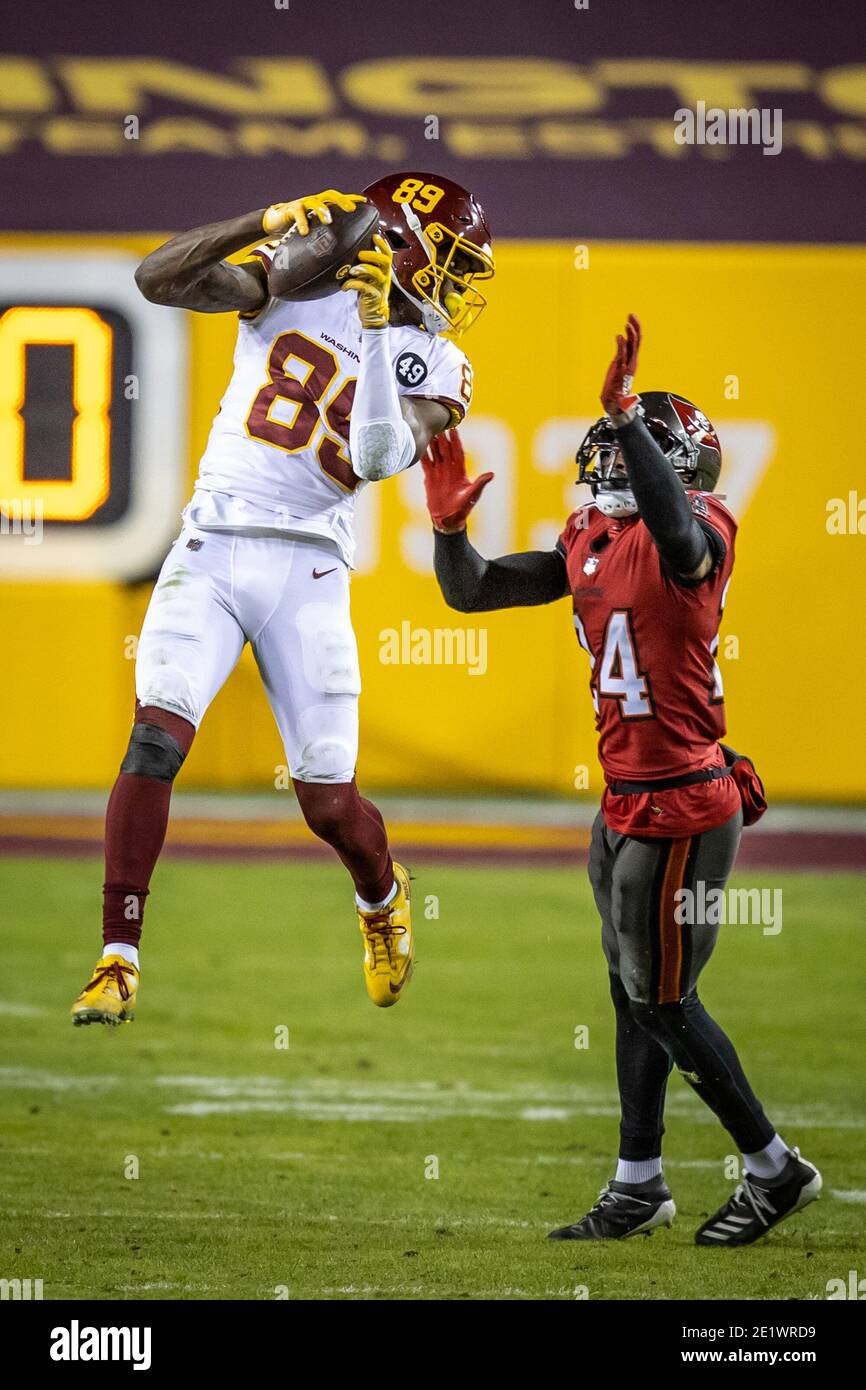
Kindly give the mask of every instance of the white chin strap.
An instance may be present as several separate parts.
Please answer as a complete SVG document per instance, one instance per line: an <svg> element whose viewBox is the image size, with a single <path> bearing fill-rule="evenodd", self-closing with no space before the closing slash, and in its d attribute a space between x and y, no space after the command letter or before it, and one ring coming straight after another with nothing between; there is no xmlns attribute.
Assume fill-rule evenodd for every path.
<svg viewBox="0 0 866 1390"><path fill-rule="evenodd" d="M392 279L401 291L420 312L424 328L433 336L448 330L451 325L447 317L426 301L410 293L396 278L392 270ZM423 231L420 220L408 204L404 202L403 209L409 229L421 243L429 261L433 263L434 255Z"/></svg>
<svg viewBox="0 0 866 1390"><path fill-rule="evenodd" d="M594 500L598 509L603 515L616 518L636 514L638 509L633 492L629 489L603 490L599 489L595 495Z"/></svg>

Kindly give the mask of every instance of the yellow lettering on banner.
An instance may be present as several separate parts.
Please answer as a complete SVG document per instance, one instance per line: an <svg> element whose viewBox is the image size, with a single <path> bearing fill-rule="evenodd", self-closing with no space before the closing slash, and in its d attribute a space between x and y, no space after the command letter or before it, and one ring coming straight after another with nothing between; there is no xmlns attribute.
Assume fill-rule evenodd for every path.
<svg viewBox="0 0 866 1390"><path fill-rule="evenodd" d="M737 108L765 104L756 100L754 92L810 90L812 78L810 67L797 63L706 62L667 59L601 60L592 69L602 83L614 88L671 88L681 105L692 106L699 100L705 101L707 107Z"/></svg>
<svg viewBox="0 0 866 1390"><path fill-rule="evenodd" d="M333 110L334 98L326 75L319 65L310 59L249 58L238 60L236 65L246 78L236 78L160 58L73 58L59 59L59 69L73 102L83 111L102 112L142 113L149 110L152 98L158 97L240 115L282 114L321 115Z"/></svg>
<svg viewBox="0 0 866 1390"><path fill-rule="evenodd" d="M850 158L862 160L866 158L866 125L849 122L845 122L836 124L834 131L839 151Z"/></svg>
<svg viewBox="0 0 866 1390"><path fill-rule="evenodd" d="M144 154L155 154L189 150L205 154L229 156L235 153L231 134L213 123L193 118L168 118L147 122L142 129L140 144Z"/></svg>
<svg viewBox="0 0 866 1390"><path fill-rule="evenodd" d="M846 114L858 116L866 116L866 66L859 63L830 69L818 75L817 82L818 91L823 101L829 106Z"/></svg>
<svg viewBox="0 0 866 1390"><path fill-rule="evenodd" d="M373 144L373 151L378 159L388 162L405 162L408 151L408 143L402 136L384 133L377 136Z"/></svg>
<svg viewBox="0 0 866 1390"><path fill-rule="evenodd" d="M73 116L62 116L48 119L42 126L42 139L46 148L53 153L61 155L88 154L118 154L124 147L123 131L119 123L111 122L82 120Z"/></svg>
<svg viewBox="0 0 866 1390"><path fill-rule="evenodd" d="M235 132L238 149L245 154L259 156L277 153L303 157L317 156L333 152L349 157L359 157L368 152L368 135L361 123L348 119L316 121L306 127L266 121L241 121Z"/></svg>
<svg viewBox="0 0 866 1390"><path fill-rule="evenodd" d="M676 141L674 123L669 119L630 119L623 122L623 128L628 134L628 152L641 145L648 145L656 154L669 159L683 159L689 157L690 149Z"/></svg>
<svg viewBox="0 0 866 1390"><path fill-rule="evenodd" d="M847 115L866 115L866 64L848 64L819 72L802 63L701 61L670 59L604 59L588 69L550 58L479 58L466 56L442 58L411 57L364 61L346 68L341 75L345 94L360 107L396 116L427 115L433 106L439 115L522 116L598 111L605 102L605 88L669 88L685 106L701 101L725 108L756 105L758 94L815 90L830 108ZM72 103L80 113L144 113L156 97L236 115L325 116L337 110L337 100L327 71L313 58L248 57L235 60L233 75L156 57L118 58L60 57L55 65ZM59 99L48 64L32 57L4 56L0 58L0 110L37 113L55 110Z"/></svg>
<svg viewBox="0 0 866 1390"><path fill-rule="evenodd" d="M449 150L456 155L468 158L528 158L531 153L531 146L528 130L521 126L502 123L495 124L465 121L451 121L443 129L444 142Z"/></svg>
<svg viewBox="0 0 866 1390"><path fill-rule="evenodd" d="M558 157L573 158L621 158L629 152L629 144L621 129L613 124L599 121L583 122L548 121L539 122L536 131L538 146L543 153ZM669 133L671 129L671 123L667 122Z"/></svg>
<svg viewBox="0 0 866 1390"><path fill-rule="evenodd" d="M44 520L87 520L106 499L110 489L110 426L112 329L94 310L81 306L16 306L0 317L0 496L43 508ZM75 414L72 426L71 475L68 480L28 480L25 475L25 425L21 413L27 397L26 347L37 344L70 345L73 349L72 403Z"/></svg>
<svg viewBox="0 0 866 1390"><path fill-rule="evenodd" d="M805 155L815 159L828 159L834 156L834 145L830 128L817 121L796 120L798 121L784 121L783 138L786 151L796 147Z"/></svg>
<svg viewBox="0 0 866 1390"><path fill-rule="evenodd" d="M35 59L20 57L0 57L0 110L40 112L51 110L57 105L56 93L41 63Z"/></svg>
<svg viewBox="0 0 866 1390"><path fill-rule="evenodd" d="M0 154L9 153L16 149L23 141L25 134L23 127L14 121L10 120L0 120Z"/></svg>
<svg viewBox="0 0 866 1390"><path fill-rule="evenodd" d="M425 116L433 110L439 116L465 116L505 115L516 117L567 111L597 110L602 98L596 83L576 66L555 60L454 57L450 58L399 58L365 61L345 69L341 75L344 94L358 107L392 116Z"/></svg>

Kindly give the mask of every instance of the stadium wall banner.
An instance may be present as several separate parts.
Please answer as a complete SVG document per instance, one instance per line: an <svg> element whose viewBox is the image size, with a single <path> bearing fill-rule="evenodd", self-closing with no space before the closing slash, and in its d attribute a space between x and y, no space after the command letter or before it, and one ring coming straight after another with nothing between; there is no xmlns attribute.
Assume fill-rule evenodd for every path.
<svg viewBox="0 0 866 1390"><path fill-rule="evenodd" d="M488 309L464 343L474 365L475 401L462 431L471 470L497 474L472 520L472 538L484 554L552 545L579 496L573 451L599 410L598 391L615 332L627 310L639 312L646 330L639 387L673 389L698 402L718 427L726 456L719 490L741 523L735 572L721 624L718 663L726 690L731 742L753 756L775 798L866 798L866 748L849 734L859 724L866 656L853 624L866 603L862 549L866 507L852 490L854 446L833 416L839 344L856 341L866 289L866 249L799 246L503 241ZM131 720L136 639L156 570L172 538L230 368L235 326L233 315L185 315L145 304L135 293L131 270L158 236L32 236L0 238L0 606L6 649L0 708L4 733L3 784L14 786L105 786L115 775ZM531 791L569 796L599 789L586 659L575 641L568 602L515 613L459 615L445 608L432 573L432 544L419 469L364 491L358 506L359 555L352 588L364 683L360 774L367 786ZM248 652L208 715L183 775L189 786L281 788L287 784L283 753Z"/></svg>
<svg viewBox="0 0 866 1390"><path fill-rule="evenodd" d="M23 7L9 16L0 63L0 157L4 173L4 224L8 229L90 231L182 226L209 221L321 187L360 188L394 167L434 169L476 189L499 236L849 241L865 223L866 182L858 176L866 156L866 53L848 6L823 7L819 25L810 6L755 4L749 0L685 7L676 0L622 0L614 27L605 6L561 0L441 0L432 23L414 6L365 6L361 23L355 0L329 0L327 27L314 0L244 7L243 23L230 0L212 0L194 23L183 5L160 12L159 33L130 24L121 6ZM778 146L755 131L745 138L678 140L679 112L779 113Z"/></svg>

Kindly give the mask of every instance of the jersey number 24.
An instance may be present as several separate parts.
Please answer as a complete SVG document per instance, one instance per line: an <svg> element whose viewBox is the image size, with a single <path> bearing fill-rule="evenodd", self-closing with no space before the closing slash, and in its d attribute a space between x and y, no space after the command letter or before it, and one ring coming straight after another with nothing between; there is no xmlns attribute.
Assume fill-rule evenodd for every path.
<svg viewBox="0 0 866 1390"><path fill-rule="evenodd" d="M635 641L628 609L611 611L605 631L598 673L596 678L596 660L592 652L581 619L575 614L574 622L579 642L589 656L592 673L591 687L595 711L599 712L599 695L618 699L622 717L628 719L653 718L654 712L647 676L640 671Z"/></svg>

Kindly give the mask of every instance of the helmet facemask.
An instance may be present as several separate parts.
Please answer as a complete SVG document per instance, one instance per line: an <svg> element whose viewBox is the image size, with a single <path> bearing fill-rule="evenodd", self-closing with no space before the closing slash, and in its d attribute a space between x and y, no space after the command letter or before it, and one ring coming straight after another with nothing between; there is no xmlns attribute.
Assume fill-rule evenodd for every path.
<svg viewBox="0 0 866 1390"><path fill-rule="evenodd" d="M394 275L395 282L420 312L425 329L433 334L446 332L457 338L474 323L487 303L486 297L476 286L477 281L492 278L495 268L489 245L480 247L439 222L428 223L423 229L419 218L407 204L402 204L410 235L418 239L425 251L427 263L410 277L414 294ZM459 263L461 257L472 268L467 268Z"/></svg>
<svg viewBox="0 0 866 1390"><path fill-rule="evenodd" d="M576 456L579 469L578 482L589 485L599 510L607 516L625 516L637 513L637 505L629 485L627 468L612 423L605 417L592 426L581 444Z"/></svg>
<svg viewBox="0 0 866 1390"><path fill-rule="evenodd" d="M578 482L589 484L598 509L605 515L619 517L637 514L638 507L629 484L628 472L615 429L607 417L603 417L591 427L577 451L576 459L579 469ZM661 420L646 417L641 404L636 408L643 417L648 430L671 463L687 489L694 481L698 467L699 449L691 439L682 439Z"/></svg>

